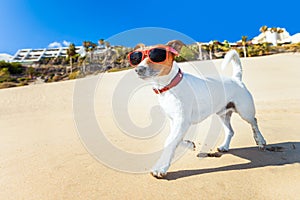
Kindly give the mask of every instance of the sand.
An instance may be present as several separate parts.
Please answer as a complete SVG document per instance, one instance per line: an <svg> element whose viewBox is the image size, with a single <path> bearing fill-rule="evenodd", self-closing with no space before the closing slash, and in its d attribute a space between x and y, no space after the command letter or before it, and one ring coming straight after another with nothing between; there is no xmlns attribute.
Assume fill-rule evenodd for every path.
<svg viewBox="0 0 300 200"><path fill-rule="evenodd" d="M243 79L255 100L259 125L262 132L269 145L271 151L259 152L255 145L250 127L235 114L233 118L233 127L236 133L231 144L231 150L220 157L213 157L197 158L198 151L188 151L170 167L168 176L162 180L155 179L147 173L127 173L110 168L97 160L88 152L79 136L73 113L73 101L74 87L84 83L73 81L69 81L29 86L0 90L0 199L135 199L300 199L300 193L300 71L300 54L279 54L270 56L250 58L242 58L244 73ZM163 128L161 135L148 140L130 139L122 133L116 124L112 114L112 96L121 78L125 76L128 71L113 73L108 73L102 76L100 85L95 94L95 110L97 121L101 122L103 130L111 142L125 151L136 152L150 152L162 145L161 138L166 136L168 127ZM155 104L156 97L150 88L142 91L139 96L133 98L129 108L132 117L137 123L146 124L151 120L144 116L143 107ZM186 62L180 65L184 71L193 71ZM202 135L195 140L196 145L200 146ZM214 65L219 66L222 60L214 60ZM226 69L225 74L230 75L232 70ZM209 122L203 122L204 130ZM126 164L130 164L130 160L122 160ZM204 61L201 65L205 67L208 61ZM218 145L222 138L217 139Z"/></svg>

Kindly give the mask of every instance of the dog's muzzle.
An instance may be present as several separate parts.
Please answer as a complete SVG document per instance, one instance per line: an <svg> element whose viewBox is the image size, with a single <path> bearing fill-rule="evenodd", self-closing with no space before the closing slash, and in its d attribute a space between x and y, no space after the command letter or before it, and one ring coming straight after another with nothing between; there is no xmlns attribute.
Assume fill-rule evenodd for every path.
<svg viewBox="0 0 300 200"><path fill-rule="evenodd" d="M143 65L141 65L137 67L136 66L135 71L139 77L140 78L145 80L146 79L155 77L159 75L160 71L161 70L155 70L150 67L147 67Z"/></svg>
<svg viewBox="0 0 300 200"><path fill-rule="evenodd" d="M135 68L135 72L140 76L145 76L147 68L146 70L146 67L142 66L140 66Z"/></svg>

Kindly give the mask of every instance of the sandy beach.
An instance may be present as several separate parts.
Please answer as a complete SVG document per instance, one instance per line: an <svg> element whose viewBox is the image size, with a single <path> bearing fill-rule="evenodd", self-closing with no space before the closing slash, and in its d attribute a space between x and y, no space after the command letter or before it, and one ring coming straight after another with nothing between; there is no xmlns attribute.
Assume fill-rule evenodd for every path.
<svg viewBox="0 0 300 200"><path fill-rule="evenodd" d="M198 151L188 151L170 167L168 176L162 180L155 179L148 173L127 173L113 169L101 163L87 151L79 136L74 118L74 89L77 84L81 84L81 80L76 80L27 86L0 90L0 199L24 199L28 200L35 199L146 199L275 199L300 199L300 54L287 53L268 56L241 59L243 67L243 81L251 92L255 100L258 121L261 130L269 146L276 150L261 152L255 145L250 126L240 119L238 115L233 116L232 122L235 134L231 144L231 150L220 157L213 157L197 158ZM122 78L129 72L123 71L112 73L106 73L102 76L100 85L95 93L95 112L97 121L101 122L102 128L111 142L125 151L136 152L151 152L155 148L163 145L162 138L168 134L166 126L160 135L147 140L131 139L122 133L114 120L111 105L115 89ZM131 103L129 109L133 120L138 124L148 124L150 119L144 116L143 109L145 105L152 106L156 101L156 97L150 88L141 91L138 97L132 98L139 104ZM187 63L181 63L181 68L186 72L194 73ZM199 61L198 65L204 68L208 66L207 61ZM215 66L220 67L222 60L213 60ZM231 69L227 68L224 72L219 72L231 76ZM198 140L194 141L198 146L201 136L197 136ZM209 122L203 122L203 130ZM216 143L221 143L222 135Z"/></svg>

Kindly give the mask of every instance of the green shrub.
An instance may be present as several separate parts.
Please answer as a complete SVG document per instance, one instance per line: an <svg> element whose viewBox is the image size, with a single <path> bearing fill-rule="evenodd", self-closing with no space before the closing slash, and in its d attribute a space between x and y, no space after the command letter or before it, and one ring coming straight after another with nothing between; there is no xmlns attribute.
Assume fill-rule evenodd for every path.
<svg viewBox="0 0 300 200"><path fill-rule="evenodd" d="M196 52L189 48L185 46L183 46L180 53L180 58L181 56L184 60L189 61L191 61L196 59L198 54Z"/></svg>
<svg viewBox="0 0 300 200"><path fill-rule="evenodd" d="M19 82L29 81L30 79L26 77L21 77L16 80Z"/></svg>
<svg viewBox="0 0 300 200"><path fill-rule="evenodd" d="M0 61L0 69L5 69L6 67L9 73L14 75L21 74L24 72L25 68L19 63L8 63L4 61Z"/></svg>
<svg viewBox="0 0 300 200"><path fill-rule="evenodd" d="M27 81L25 81L23 82L19 83L18 82L17 87L29 85Z"/></svg>
<svg viewBox="0 0 300 200"><path fill-rule="evenodd" d="M0 89L9 88L18 86L17 85L17 84L12 82L2 82L4 83L0 83Z"/></svg>
<svg viewBox="0 0 300 200"><path fill-rule="evenodd" d="M196 48L192 46L191 47L183 46L180 52L180 55L176 57L175 56L175 61L178 62L192 61L197 59L199 53L198 50L194 49Z"/></svg>
<svg viewBox="0 0 300 200"><path fill-rule="evenodd" d="M4 68L0 69L0 76L9 76L10 74L8 68Z"/></svg>
<svg viewBox="0 0 300 200"><path fill-rule="evenodd" d="M55 75L52 77L52 81L56 82L61 80L61 76L59 75Z"/></svg>
<svg viewBox="0 0 300 200"><path fill-rule="evenodd" d="M25 71L25 68L19 63L9 63L11 64L9 68L8 69L10 73L14 75L21 74Z"/></svg>
<svg viewBox="0 0 300 200"><path fill-rule="evenodd" d="M69 79L76 79L79 75L80 71L75 71L77 72L73 72L69 74Z"/></svg>

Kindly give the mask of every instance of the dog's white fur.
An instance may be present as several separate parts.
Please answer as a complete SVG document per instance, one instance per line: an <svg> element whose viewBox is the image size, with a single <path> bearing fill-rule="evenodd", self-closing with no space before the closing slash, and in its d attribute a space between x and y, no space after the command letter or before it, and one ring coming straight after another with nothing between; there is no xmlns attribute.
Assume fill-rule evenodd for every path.
<svg viewBox="0 0 300 200"><path fill-rule="evenodd" d="M163 93L158 95L160 105L171 120L171 131L165 142L163 152L160 158L150 172L154 177L161 178L166 175L176 148L183 139L184 135L192 124L201 122L212 114L216 113L223 123L225 134L225 138L223 142L218 148L219 151L228 151L231 139L234 133L230 123L230 119L233 112L237 112L241 117L251 125L256 143L260 148L264 148L266 143L262 135L259 130L255 116L255 109L253 99L250 93L242 81L242 68L239 56L235 50L231 50L225 56L222 67L224 68L231 62L233 66L233 74L231 78L222 76L222 80L218 79L208 78L202 79L184 72L183 78L178 85ZM152 80L155 88L160 88L168 84L176 75L179 69L177 63L173 60L173 65L169 74L162 76L158 76L158 72L152 69L155 63L149 63L146 58L135 68L140 78Z"/></svg>

